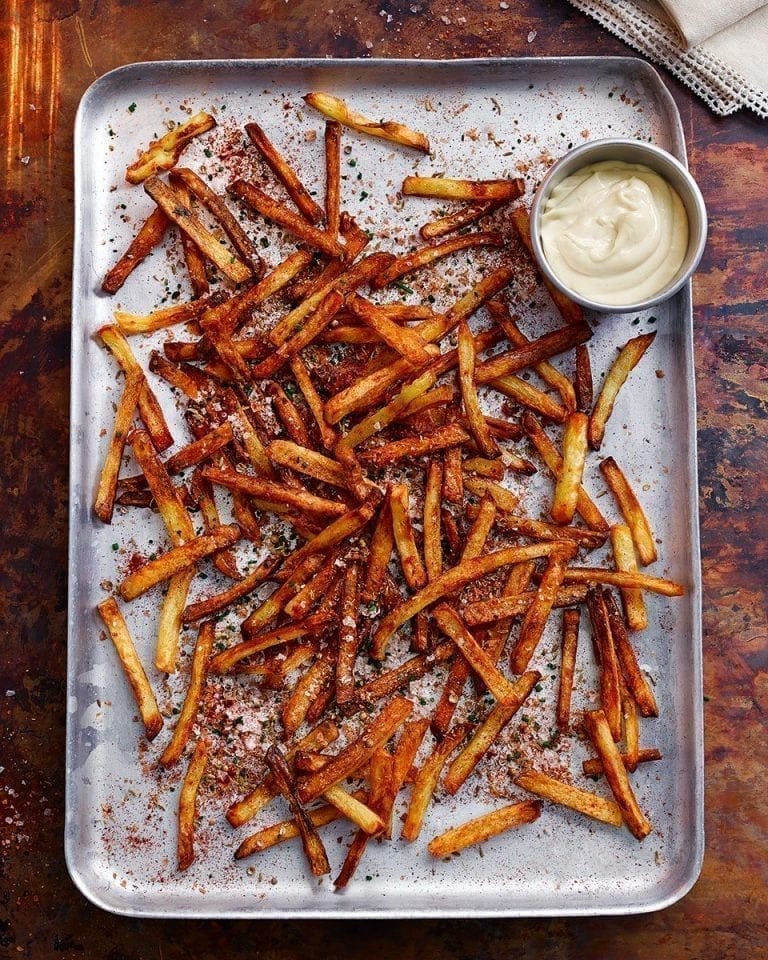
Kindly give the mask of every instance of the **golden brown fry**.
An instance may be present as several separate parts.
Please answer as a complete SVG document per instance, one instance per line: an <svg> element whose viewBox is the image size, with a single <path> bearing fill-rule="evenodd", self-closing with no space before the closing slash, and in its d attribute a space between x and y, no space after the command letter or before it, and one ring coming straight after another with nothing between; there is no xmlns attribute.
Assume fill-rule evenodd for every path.
<svg viewBox="0 0 768 960"><path fill-rule="evenodd" d="M409 716L413 708L412 702L397 696L391 700L376 717L371 719L357 739L353 740L321 770L302 778L298 790L299 798L304 802L308 802L323 793L329 788L351 774L369 760L376 749L385 745L390 738Z"/></svg>
<svg viewBox="0 0 768 960"><path fill-rule="evenodd" d="M555 330L523 345L509 350L479 364L476 373L477 383L487 383L510 374L516 373L575 347L591 339L592 333L588 325L584 322Z"/></svg>
<svg viewBox="0 0 768 960"><path fill-rule="evenodd" d="M462 449L459 445L445 450L443 461L442 497L447 503L462 504L464 497L464 480L462 468Z"/></svg>
<svg viewBox="0 0 768 960"><path fill-rule="evenodd" d="M334 673L334 665L330 656L321 656L313 664L300 678L291 695L284 703L281 712L281 716L284 728L287 735L295 733L304 721L312 704L320 694L325 685L331 681Z"/></svg>
<svg viewBox="0 0 768 960"><path fill-rule="evenodd" d="M325 421L323 401L314 386L306 366L302 358L298 356L291 357L290 365L293 376L316 422L320 436L322 444L326 449L332 449L337 441L336 431Z"/></svg>
<svg viewBox="0 0 768 960"><path fill-rule="evenodd" d="M579 411L586 413L591 412L593 401L593 382L590 357L588 347L584 344L576 346L575 363L575 374L574 385L577 407Z"/></svg>
<svg viewBox="0 0 768 960"><path fill-rule="evenodd" d="M381 289L399 278L463 249L487 246L496 247L503 246L503 236L497 232L476 232L455 237L438 244L424 247L398 258L371 283L373 289Z"/></svg>
<svg viewBox="0 0 768 960"><path fill-rule="evenodd" d="M487 653L477 642L466 626L463 620L451 607L443 603L433 610L433 616L439 628L451 639L497 701L506 703L517 699L514 686L498 669Z"/></svg>
<svg viewBox="0 0 768 960"><path fill-rule="evenodd" d="M102 283L102 290L107 293L114 294L121 288L130 274L162 241L168 226L168 219L162 210L156 207L144 222L124 253L106 275Z"/></svg>
<svg viewBox="0 0 768 960"><path fill-rule="evenodd" d="M481 453L487 457L498 456L499 449L485 421L474 382L474 376L476 361L475 342L466 320L462 321L458 328L458 348L459 382L465 414L472 435Z"/></svg>
<svg viewBox="0 0 768 960"><path fill-rule="evenodd" d="M412 403L426 392L435 383L436 375L429 370L412 381L405 384L398 393L389 403L370 414L358 423L339 441L342 447L352 449L370 437L386 428L390 423L396 420L403 414L409 411Z"/></svg>
<svg viewBox="0 0 768 960"><path fill-rule="evenodd" d="M110 597L99 603L97 609L108 631L119 657L125 674L131 686L145 729L147 740L153 740L162 729L163 719L159 711L155 697L134 645L126 624L115 600Z"/></svg>
<svg viewBox="0 0 768 960"><path fill-rule="evenodd" d="M393 759L386 749L382 748L374 753L369 766L369 782L370 786L368 800L370 807L384 818L389 819L392 805L389 801L393 764ZM370 834L360 828L355 836L348 850L341 870L334 882L335 889L344 889L352 877L364 853ZM382 818L382 825L380 829L384 829L384 822Z"/></svg>
<svg viewBox="0 0 768 960"><path fill-rule="evenodd" d="M301 446L309 447L311 442L307 428L300 412L283 387L275 381L270 381L267 390L272 399L274 408L277 415L290 439ZM289 387L292 393L295 393L295 388Z"/></svg>
<svg viewBox="0 0 768 960"><path fill-rule="evenodd" d="M498 200L465 205L454 212L422 225L419 232L422 239L427 240L434 239L456 231L473 223L493 213L508 201Z"/></svg>
<svg viewBox="0 0 768 960"><path fill-rule="evenodd" d="M441 177L430 177L408 176L403 180L402 193L406 196L418 196L470 201L510 201L523 195L525 182L521 179L499 180L463 180Z"/></svg>
<svg viewBox="0 0 768 960"><path fill-rule="evenodd" d="M523 615L537 595L536 591L526 590L522 592L505 594L500 597L468 603L462 609L462 614L469 626L482 625ZM588 588L586 584L575 584L562 587L556 593L553 607L560 608L579 603L586 602Z"/></svg>
<svg viewBox="0 0 768 960"><path fill-rule="evenodd" d="M646 565L654 562L658 556L655 541L646 515L638 499L624 473L619 467L613 457L609 457L600 462L600 470L620 509L630 530L641 564Z"/></svg>
<svg viewBox="0 0 768 960"><path fill-rule="evenodd" d="M625 744L626 752L622 757L622 761L628 772L635 772L639 761L639 724L637 706L631 696L624 687L621 698L622 724L622 738Z"/></svg>
<svg viewBox="0 0 768 960"><path fill-rule="evenodd" d="M381 467L405 458L412 458L432 453L451 447L458 446L469 439L469 434L456 424L450 424L436 430L432 433L418 437L409 437L399 440L389 442L377 447L373 447L361 452L358 457L362 463L375 467Z"/></svg>
<svg viewBox="0 0 768 960"><path fill-rule="evenodd" d="M625 625L611 591L604 590L603 595L614 644L626 685L644 717L658 717L659 711L654 694L640 667L635 653L627 634Z"/></svg>
<svg viewBox="0 0 768 960"><path fill-rule="evenodd" d="M255 610L248 617L243 623L241 627L242 632L245 637L254 637L269 623L277 617L284 609L288 602L320 567L324 558L318 554L306 558L293 569L290 575L280 587Z"/></svg>
<svg viewBox="0 0 768 960"><path fill-rule="evenodd" d="M285 605L283 612L294 621L300 621L307 615L316 604L323 600L339 572L336 565L340 558L339 552L332 553L319 569Z"/></svg>
<svg viewBox="0 0 768 960"><path fill-rule="evenodd" d="M207 230L198 217L183 203L175 190L155 176L151 176L144 183L144 189L148 194L164 212L168 218L190 237L204 255L210 260L233 282L242 283L252 275L252 270L217 240L211 232Z"/></svg>
<svg viewBox="0 0 768 960"><path fill-rule="evenodd" d="M335 700L341 706L347 704L354 698L355 692L354 668L361 640L358 621L359 611L359 567L357 563L350 563L345 573L338 638L338 650L335 668Z"/></svg>
<svg viewBox="0 0 768 960"><path fill-rule="evenodd" d="M205 534L172 549L147 562L124 578L118 587L121 597L126 600L134 599L161 582L171 578L174 574L193 566L201 560L220 549L229 546L241 538L241 531L237 525L225 525L209 534Z"/></svg>
<svg viewBox="0 0 768 960"><path fill-rule="evenodd" d="M553 608L568 562L576 553L577 547L571 544L567 545L560 544L549 557L536 596L525 613L518 639L510 658L510 667L513 673L522 674L526 669L540 641L549 616Z"/></svg>
<svg viewBox="0 0 768 960"><path fill-rule="evenodd" d="M385 343L398 353L407 359L415 366L422 366L430 362L432 355L425 348L425 344L417 331L399 325L392 320L374 304L356 294L352 294L347 299L347 304L349 308L358 319L373 329Z"/></svg>
<svg viewBox="0 0 768 960"><path fill-rule="evenodd" d="M526 412L523 416L523 427L538 452L552 475L557 479L562 469L562 457L536 418ZM582 485L578 495L577 510L588 527L593 530L608 532L609 525Z"/></svg>
<svg viewBox="0 0 768 960"><path fill-rule="evenodd" d="M556 484L550 513L555 523L570 524L577 509L587 451L587 435L588 419L585 413L573 412L567 417L562 444L562 466Z"/></svg>
<svg viewBox="0 0 768 960"><path fill-rule="evenodd" d="M537 544L528 546L505 548L475 559L461 563L443 574L394 610L383 619L372 637L370 654L373 659L382 659L388 642L397 629L422 610L446 596L456 593L469 583L497 569L525 560L548 556L555 548L555 544Z"/></svg>
<svg viewBox="0 0 768 960"><path fill-rule="evenodd" d="M435 666L450 659L455 653L454 644L447 641L436 646L432 651L420 653L391 670L380 674L355 690L355 701L362 704L371 704L404 688L414 681L431 672Z"/></svg>
<svg viewBox="0 0 768 960"><path fill-rule="evenodd" d="M568 413L567 409L530 383L515 375L509 374L489 381L491 387L551 421L561 423L566 420Z"/></svg>
<svg viewBox="0 0 768 960"><path fill-rule="evenodd" d="M618 394L630 373L638 363L653 342L656 336L655 332L633 338L624 345L611 367L604 381L590 418L588 435L590 447L594 450L599 450L603 439L606 425L611 414Z"/></svg>
<svg viewBox="0 0 768 960"><path fill-rule="evenodd" d="M381 504L376 525L373 532L370 543L368 565L365 584L361 594L361 600L368 604L375 603L377 607L381 589L385 579L387 569L394 545L394 535L389 501L387 497Z"/></svg>
<svg viewBox="0 0 768 960"><path fill-rule="evenodd" d="M253 184L242 179L237 179L226 188L229 194L236 197L265 218L277 224L306 244L332 257L340 257L344 255L344 248L335 237L317 228L283 204L269 196Z"/></svg>
<svg viewBox="0 0 768 960"><path fill-rule="evenodd" d="M465 476L464 481L465 488L478 497L491 496L498 510L502 512L513 512L517 510L519 503L519 496L494 481L478 476Z"/></svg>
<svg viewBox="0 0 768 960"><path fill-rule="evenodd" d="M498 481L504 479L505 469L503 461L498 459L493 460L482 457L470 457L462 462L462 472L474 473L479 476Z"/></svg>
<svg viewBox="0 0 768 960"><path fill-rule="evenodd" d="M281 182L289 195L304 217L311 223L317 225L323 218L323 211L313 199L300 181L295 171L275 147L259 124L252 122L245 125L245 130L250 139L274 174ZM338 231L338 223L336 230L332 231L334 236Z"/></svg>
<svg viewBox="0 0 768 960"><path fill-rule="evenodd" d="M113 429L100 475L93 511L104 523L111 523L113 512L118 479L126 438L130 430L144 382L143 377L131 374L126 379L124 390L117 407Z"/></svg>
<svg viewBox="0 0 768 960"><path fill-rule="evenodd" d="M215 637L214 621L206 621L200 626L193 654L189 683L182 708L175 726L172 737L162 754L159 761L165 767L171 766L179 760L192 732L196 720L198 708L206 676L207 666Z"/></svg>
<svg viewBox="0 0 768 960"><path fill-rule="evenodd" d="M196 245L184 232L180 232L180 236L184 258L193 292L194 298L199 298L209 292L210 286L207 274L205 259ZM175 186L184 205L190 208L193 202L192 195L183 183L177 182ZM155 208L161 213L160 208Z"/></svg>
<svg viewBox="0 0 768 960"><path fill-rule="evenodd" d="M295 780L283 754L274 744L268 750L265 758L280 792L288 803L302 839L302 844L313 876L321 876L331 872L325 849L316 829L297 794Z"/></svg>
<svg viewBox="0 0 768 960"><path fill-rule="evenodd" d="M176 126L157 140L151 142L149 146L134 163L127 168L126 180L133 184L137 184L158 173L170 169L175 165L189 141L213 128L216 124L214 117L207 113L201 111L182 123Z"/></svg>
<svg viewBox="0 0 768 960"><path fill-rule="evenodd" d="M192 495L197 504L203 520L205 532L209 533L221 526L221 520L211 484L201 474L200 470L196 469L192 477ZM231 579L240 580L241 576L237 566L237 562L233 552L229 549L220 551L213 556L213 562L219 571ZM179 610L179 616L183 621L183 610ZM222 458L217 458L217 462L227 462ZM237 511L233 510L235 514L237 520Z"/></svg>
<svg viewBox="0 0 768 960"><path fill-rule="evenodd" d="M205 467L201 474L213 483L237 490L265 501L288 505L303 513L318 514L322 516L340 517L348 511L345 504L319 497L304 490L291 487L283 484L257 477L246 475L234 470Z"/></svg>
<svg viewBox="0 0 768 960"><path fill-rule="evenodd" d="M258 278L264 271L264 264L251 241L221 197L212 190L205 181L188 168L177 168L169 175L169 180L176 188L180 184L197 199L200 203L216 220L243 261L251 267Z"/></svg>
<svg viewBox="0 0 768 960"><path fill-rule="evenodd" d="M301 446L291 441L275 440L268 446L268 454L271 460L277 465L291 469L325 483L338 487L347 488L347 478L344 468L336 461L318 452Z"/></svg>
<svg viewBox="0 0 768 960"><path fill-rule="evenodd" d="M604 771L602 763L599 759L595 758L586 760L582 762L582 771L585 776L596 777L602 776ZM661 760L662 756L659 750L655 748L640 748L637 757L637 763L651 762ZM629 757L625 754L620 754L621 759L626 767Z"/></svg>
<svg viewBox="0 0 768 960"><path fill-rule="evenodd" d="M251 375L256 378L266 378L271 377L292 357L297 355L315 339L331 322L343 303L343 295L336 291L331 291L319 305L316 311L311 314L303 325L298 325L293 335L272 352L262 361L252 369Z"/></svg>
<svg viewBox="0 0 768 960"><path fill-rule="evenodd" d="M194 827L196 816L197 797L199 786L206 771L209 745L206 739L202 738L197 741L182 784L179 798L178 817L178 831L177 848L178 870L185 871L194 861Z"/></svg>
<svg viewBox="0 0 768 960"><path fill-rule="evenodd" d="M621 524L611 527L610 538L616 568L621 571L630 572L638 572L635 550L630 528L625 525ZM626 588L620 591L627 624L631 630L638 631L646 629L648 625L648 620L644 597L641 590Z"/></svg>
<svg viewBox="0 0 768 960"><path fill-rule="evenodd" d="M376 122L351 109L343 99L321 92L312 92L303 97L307 105L315 109L328 119L334 120L345 126L362 133L429 153L429 143L424 134L412 130L406 126L391 120Z"/></svg>
<svg viewBox="0 0 768 960"><path fill-rule="evenodd" d="M521 535L536 540L562 540L573 541L586 550L592 550L604 545L607 538L606 533L573 526L561 526L510 513L503 513L498 517L497 526L501 529Z"/></svg>
<svg viewBox="0 0 768 960"><path fill-rule="evenodd" d="M409 805L401 835L404 840L415 841L420 834L426 812L435 790L442 771L450 756L466 737L469 729L468 724L458 724L448 732L421 766L414 782Z"/></svg>
<svg viewBox="0 0 768 960"><path fill-rule="evenodd" d="M460 557L460 563L481 555L485 548L488 537L494 525L497 513L497 506L491 495L487 492L482 498L473 522L466 535L465 544Z"/></svg>
<svg viewBox="0 0 768 960"><path fill-rule="evenodd" d="M584 713L585 728L601 760L605 774L625 822L632 833L638 840L642 840L651 832L652 826L640 809L628 779L626 770L617 747L613 740L605 715L602 710Z"/></svg>
<svg viewBox="0 0 768 960"><path fill-rule="evenodd" d="M613 826L619 827L623 824L622 813L619 807L614 801L608 800L590 792L565 783L555 778L532 769L528 769L519 774L515 779L516 785L550 801L577 811L591 818Z"/></svg>
<svg viewBox="0 0 768 960"><path fill-rule="evenodd" d="M564 732L568 732L570 728L570 709L578 642L580 619L580 609L567 609L563 612L561 651L560 681L556 711L556 721L558 729Z"/></svg>
<svg viewBox="0 0 768 960"><path fill-rule="evenodd" d="M492 745L504 727L519 710L541 678L539 671L529 671L520 676L513 686L515 696L502 703L497 703L478 727L469 742L453 761L443 781L443 785L450 794L455 794L466 781Z"/></svg>
<svg viewBox="0 0 768 960"><path fill-rule="evenodd" d="M209 296L202 296L198 299L154 310L146 314L136 314L121 310L115 310L113 316L116 324L125 335L130 336L140 334L149 333L178 324L196 320L204 310L212 306L217 300L216 294ZM186 347L191 350L194 344L190 344Z"/></svg>
<svg viewBox="0 0 768 960"><path fill-rule="evenodd" d="M427 583L427 575L415 541L414 532L409 513L409 493L407 485L403 483L392 484L389 490L389 503L394 539L400 558L404 576L409 586L413 589L419 589Z"/></svg>
<svg viewBox="0 0 768 960"><path fill-rule="evenodd" d="M371 808L337 785L328 788L323 795L325 799L329 800L346 818L356 825L365 833L369 835L380 832L384 826L383 820Z"/></svg>
<svg viewBox="0 0 768 960"><path fill-rule="evenodd" d="M188 624L220 612L238 601L243 599L253 592L263 583L268 580L278 561L277 557L272 556L261 562L255 569L240 580L222 592L187 606L182 615L182 622Z"/></svg>
<svg viewBox="0 0 768 960"><path fill-rule="evenodd" d="M684 586L671 580L639 573L623 572L595 567L570 567L565 574L564 581L571 584L581 583L604 584L621 588L627 587L645 590L669 597L683 596L685 592Z"/></svg>
<svg viewBox="0 0 768 960"><path fill-rule="evenodd" d="M440 504L443 473L443 467L439 460L433 460L428 464L424 500L423 523L423 544L426 574L429 580L433 581L441 575L443 569Z"/></svg>
<svg viewBox="0 0 768 960"><path fill-rule="evenodd" d="M596 653L600 668L600 706L606 718L614 741L618 742L621 737L621 694L618 662L606 607L601 591L594 587L589 590L587 602Z"/></svg>
<svg viewBox="0 0 768 960"><path fill-rule="evenodd" d="M537 801L524 801L498 809L455 827L451 828L433 839L427 846L431 855L438 858L443 858L460 851L471 845L484 842L504 832L535 821L540 816L541 804Z"/></svg>
<svg viewBox="0 0 768 960"><path fill-rule="evenodd" d="M325 127L325 135L324 139L325 153L326 186L325 195L325 217L327 229L332 237L336 237L339 233L340 217L340 156L341 126L339 122L334 120L327 120Z"/></svg>

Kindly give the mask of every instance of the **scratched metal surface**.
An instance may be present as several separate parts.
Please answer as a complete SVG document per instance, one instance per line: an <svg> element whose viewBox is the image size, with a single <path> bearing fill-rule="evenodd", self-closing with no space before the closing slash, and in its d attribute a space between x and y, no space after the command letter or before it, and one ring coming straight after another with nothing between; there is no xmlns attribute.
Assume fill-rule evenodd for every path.
<svg viewBox="0 0 768 960"><path fill-rule="evenodd" d="M137 733L131 696L93 610L104 594L103 581L117 582L124 559L114 546L129 542L141 551L164 540L161 521L147 511L119 510L108 527L92 517L93 488L109 435L116 393L114 365L93 339L94 330L110 321L115 305L140 314L158 305L166 253L160 249L113 299L99 293L100 279L136 227L120 222L120 210L141 220L152 204L123 178L136 149L183 105L192 110L216 108L222 135L256 116L300 167L309 189L320 188L320 165L305 160L320 151L320 138L307 145L304 132L323 128L312 112L297 121L302 92L317 88L343 97L369 116L394 116L427 134L434 154L424 159L353 134L345 138L355 156L355 178L344 184L344 209L391 238L380 246L411 242L411 233L433 205L429 202L388 203L405 173L460 169L463 175L493 177L523 173L528 196L551 162L573 142L609 135L647 137L685 158L677 111L655 73L640 60L560 60L435 63L276 63L142 64L109 74L88 90L76 126L76 226L73 326L68 733L67 856L71 874L82 891L104 908L139 916L465 916L626 913L653 910L682 896L697 877L703 850L699 585L691 310L688 290L640 316L594 317L590 351L597 384L616 350L632 333L658 330L653 347L626 387L601 454L615 454L641 493L661 550L656 569L686 584L687 597L672 601L648 595L649 629L636 639L639 656L654 681L662 718L642 723L642 742L659 747L665 760L640 769L632 780L655 831L641 846L628 834L549 807L532 830L517 830L443 864L426 852L427 841L450 826L499 806L499 800L464 789L454 799L439 794L417 843L370 844L361 873L342 895L308 877L300 845L284 845L242 862L232 861L232 850L255 826L275 822L275 805L242 831L233 831L222 818L227 802L215 784L201 797L199 818L205 837L193 868L180 875L172 863L179 775L161 777ZM152 661L158 600L127 605L125 613L144 664ZM509 293L531 337L557 323L548 301L528 312L523 287ZM249 719L250 685L226 682L241 722L258 730L259 718ZM197 169L218 152L215 134L185 151L185 162ZM553 617L532 667L557 658L558 618ZM526 510L545 509L552 491L545 480L525 495ZM324 832L330 852L343 856L348 831L343 822ZM542 709L527 709L543 725L551 714L557 686L545 679ZM180 691L150 670L163 707L179 701ZM131 341L142 360L168 336L164 332ZM231 175L209 161L213 188L222 190ZM427 683L407 690L415 703L432 701ZM584 751L575 744L562 763L577 771ZM596 494L602 487L593 457L587 486ZM586 678L573 707L586 703L595 677ZM172 413L171 392L153 380L162 404ZM582 649L578 673L589 673L591 657ZM292 249L273 250L264 251L274 265ZM606 497L600 504L614 523L619 518ZM453 298L438 295L435 310L445 310Z"/></svg>
<svg viewBox="0 0 768 960"><path fill-rule="evenodd" d="M69 321L72 230L72 129L76 104L93 79L114 67L136 60L210 56L462 56L626 54L627 48L559 0L520 0L503 6L494 0L383 0L377 4L338 0L320 17L314 1L231 0L201 9L197 0L8 0L0 6L0 121L4 157L0 167L0 329L0 523L4 532L0 585L0 723L4 733L0 777L0 949L23 958L135 960L214 956L323 959L330 955L393 958L551 957L555 960L619 955L631 960L660 955L671 960L722 960L763 954L768 930L768 814L764 799L764 773L768 760L768 679L766 462L768 458L765 251L768 240L768 127L745 112L723 121L714 117L682 85L665 77L681 112L692 170L702 188L711 218L710 241L694 283L694 304L703 572L707 851L700 881L678 905L649 916L621 918L323 923L173 921L149 923L105 915L79 894L67 877L62 848L64 767Z"/></svg>

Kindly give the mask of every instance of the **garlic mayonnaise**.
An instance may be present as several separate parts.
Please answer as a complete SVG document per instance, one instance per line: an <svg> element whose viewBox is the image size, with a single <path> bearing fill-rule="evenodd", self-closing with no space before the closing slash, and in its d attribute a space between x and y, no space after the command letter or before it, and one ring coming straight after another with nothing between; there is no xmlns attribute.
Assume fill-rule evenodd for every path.
<svg viewBox="0 0 768 960"><path fill-rule="evenodd" d="M645 165L608 160L588 165L561 181L551 192L541 218L541 240L545 256L552 270L566 286L589 300L618 306L644 300L661 290L677 273L684 259L688 244L688 219L680 197L664 178Z"/></svg>

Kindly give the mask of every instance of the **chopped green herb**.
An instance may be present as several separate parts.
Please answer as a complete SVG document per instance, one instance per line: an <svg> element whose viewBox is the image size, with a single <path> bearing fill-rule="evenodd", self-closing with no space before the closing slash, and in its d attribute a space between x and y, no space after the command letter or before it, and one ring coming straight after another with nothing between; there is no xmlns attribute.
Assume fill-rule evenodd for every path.
<svg viewBox="0 0 768 960"><path fill-rule="evenodd" d="M133 113L136 109L137 106L135 102L133 102L127 108L130 113Z"/></svg>
<svg viewBox="0 0 768 960"><path fill-rule="evenodd" d="M402 281L396 281L393 285L402 292L411 295L414 293L413 289L406 284Z"/></svg>

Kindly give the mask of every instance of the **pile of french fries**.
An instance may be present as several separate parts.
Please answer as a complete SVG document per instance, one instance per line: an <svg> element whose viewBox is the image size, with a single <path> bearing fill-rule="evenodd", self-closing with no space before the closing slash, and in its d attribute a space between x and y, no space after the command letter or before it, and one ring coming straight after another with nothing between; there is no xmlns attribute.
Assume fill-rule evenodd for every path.
<svg viewBox="0 0 768 960"><path fill-rule="evenodd" d="M93 507L98 520L110 524L115 510L157 510L166 527L169 547L130 570L98 608L132 688L148 740L160 736L165 720L120 608L162 584L154 669L170 674L179 670L182 630L198 626L183 703L175 704L175 726L157 761L164 768L187 762L178 808L178 867L183 871L194 861L197 795L213 752L226 749L201 719L206 689L237 673L250 696L279 703L275 739L263 751L264 776L222 814L239 830L281 794L289 817L244 836L234 854L239 860L299 836L313 876L331 872L319 829L342 817L356 827L335 887L347 885L371 840L396 837L395 809L401 790L411 791L399 836L412 843L426 826L438 787L451 796L465 790L537 686L544 630L563 609L559 693L551 710L559 732L591 742L595 755L568 782L532 765L508 769L521 799L431 838L427 850L438 859L538 819L545 799L642 838L652 829L629 780L639 764L660 759L658 750L641 744L640 719L659 715L651 686L638 664L632 637L648 626L647 595L680 596L680 584L638 570L657 560L656 541L637 495L613 456L599 466L623 522L611 525L583 484L587 453L599 450L621 388L654 339L637 335L621 348L595 401L588 348L591 331L577 306L552 290L563 324L531 341L520 328L503 296L516 271L504 258L505 247L526 248L528 226L521 180L461 180L438 176L407 176L401 194L454 200L459 207L420 228L424 245L403 255L368 250L372 239L342 208L341 157L343 128L428 153L427 138L399 123L370 121L333 96L313 92L305 101L325 117L326 205L319 205L258 123L245 126L248 139L290 199L274 199L269 184L235 180L222 197L198 174L178 165L187 142L214 127L214 117L201 113L150 145L126 173L157 205L102 284L113 295L175 225L195 298L142 316L121 311L97 335L126 376ZM474 281L443 313L423 304L378 303L376 294L448 256L468 256L480 246L502 250L502 263ZM183 398L191 440L175 439L129 338L180 325L186 333L152 354L148 369ZM598 708L574 715L571 705L583 610L589 620L599 677ZM264 263L253 235L266 218L295 238L297 247L274 267ZM552 479L548 517L527 516L520 507L522 483L542 469ZM441 694L428 715L409 693L423 677L441 683ZM193 581L212 564L221 587L191 600ZM266 302L284 304L265 336L251 332ZM268 541L271 518L289 530L297 545L281 551ZM244 574L237 550L244 541L263 548L261 562ZM518 237L470 227L499 211ZM217 627L221 617L238 615L240 639L222 644ZM573 380L550 361L575 350ZM582 559L610 542L613 564ZM488 415L488 401L503 397L505 416ZM120 476L128 450L136 464L132 476ZM593 780L604 775L609 790L596 794ZM274 588L265 600L255 596L268 583Z"/></svg>

